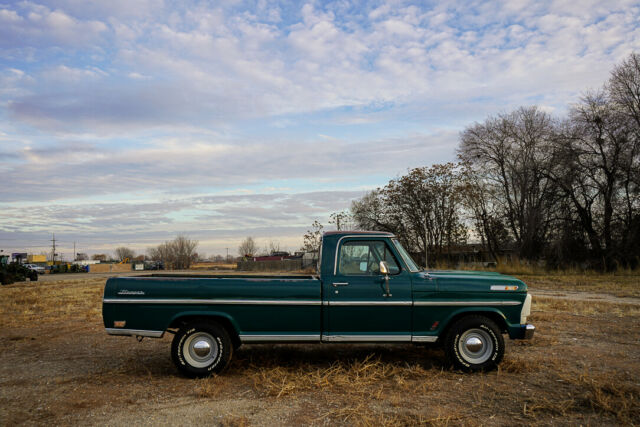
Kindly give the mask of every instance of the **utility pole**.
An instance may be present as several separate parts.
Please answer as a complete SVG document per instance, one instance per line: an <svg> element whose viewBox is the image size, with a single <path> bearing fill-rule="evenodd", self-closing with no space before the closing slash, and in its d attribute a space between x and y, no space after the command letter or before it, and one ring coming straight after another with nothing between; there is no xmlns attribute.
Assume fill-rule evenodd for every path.
<svg viewBox="0 0 640 427"><path fill-rule="evenodd" d="M76 260L76 242L74 241L73 259L74 263Z"/></svg>
<svg viewBox="0 0 640 427"><path fill-rule="evenodd" d="M229 262L229 249L227 246L226 251L226 262Z"/></svg>
<svg viewBox="0 0 640 427"><path fill-rule="evenodd" d="M55 233L53 233L52 244L52 261L55 266L56 249L56 246Z"/></svg>

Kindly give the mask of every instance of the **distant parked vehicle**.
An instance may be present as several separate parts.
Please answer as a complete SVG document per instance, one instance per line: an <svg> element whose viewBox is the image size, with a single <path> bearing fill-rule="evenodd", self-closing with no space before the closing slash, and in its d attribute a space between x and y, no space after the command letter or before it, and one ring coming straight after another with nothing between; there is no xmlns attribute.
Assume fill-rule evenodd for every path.
<svg viewBox="0 0 640 427"><path fill-rule="evenodd" d="M4 255L0 255L0 284L7 285L15 282L24 281L28 278L32 281L37 281L38 277L38 273L18 263L8 263L8 256Z"/></svg>
<svg viewBox="0 0 640 427"><path fill-rule="evenodd" d="M24 264L24 268L25 267L39 274L44 274L45 272L45 268L42 266L34 264Z"/></svg>

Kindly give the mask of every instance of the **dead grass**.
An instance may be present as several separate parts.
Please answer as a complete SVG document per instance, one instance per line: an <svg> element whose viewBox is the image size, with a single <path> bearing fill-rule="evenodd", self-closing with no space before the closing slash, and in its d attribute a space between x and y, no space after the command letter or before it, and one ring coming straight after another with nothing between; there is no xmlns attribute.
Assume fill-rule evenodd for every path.
<svg viewBox="0 0 640 427"><path fill-rule="evenodd" d="M221 427L246 427L250 425L249 419L245 416L231 415L226 415L221 422Z"/></svg>
<svg viewBox="0 0 640 427"><path fill-rule="evenodd" d="M365 394L380 398L384 388L379 385L384 384L390 388L412 392L423 391L438 374L432 370L427 370L418 365L383 362L380 355L370 354L363 358L334 362L328 367L319 368L308 364L301 364L290 367L277 366L263 367L254 365L255 371L252 375L255 390L270 396L281 397L305 391L314 390L334 391L356 395ZM415 380L422 380L417 391ZM408 382L408 378L412 378L412 382Z"/></svg>
<svg viewBox="0 0 640 427"><path fill-rule="evenodd" d="M640 305L634 304L629 304L613 303L594 300L595 301L580 301L565 299L560 299L537 296L532 299L532 312L564 312L574 314L590 316L597 315L612 315L620 318L640 315Z"/></svg>
<svg viewBox="0 0 640 427"><path fill-rule="evenodd" d="M170 337L138 343L131 339L106 336L102 330L100 311L104 278L12 285L0 288L0 423L4 425L22 424L130 424L146 418L158 424L190 424L203 414L211 414L210 423L243 427L255 423L278 425L417 425L556 424L585 425L640 424L640 351L640 307L629 304L615 304L604 301L574 301L541 297L534 297L531 320L539 328L533 341L507 341L506 356L497 372L469 375L446 368L441 351L412 346L360 345L264 345L242 346L226 373L203 380L188 380L177 375L169 357ZM554 281L554 277L535 277L540 281ZM587 280L580 285L587 288L595 286ZM167 418L155 418L161 412Z"/></svg>
<svg viewBox="0 0 640 427"><path fill-rule="evenodd" d="M579 398L579 402L584 406L597 412L604 412L615 416L617 421L624 424L632 424L640 419L640 385L636 384L630 384L621 378L613 378L609 376L601 376L594 377L585 372L576 379L570 379L581 391Z"/></svg>
<svg viewBox="0 0 640 427"><path fill-rule="evenodd" d="M224 385L224 381L221 381L219 376L215 375L214 376L207 378L196 380L198 384L196 388L196 395L201 398L214 399L220 396L222 393Z"/></svg>
<svg viewBox="0 0 640 427"><path fill-rule="evenodd" d="M574 291L604 293L613 295L619 297L640 297L640 273L636 274L623 275L613 274L593 274L582 273L578 274L558 273L549 273L540 275L521 274L516 276L524 281L531 289L540 289L560 291Z"/></svg>
<svg viewBox="0 0 640 427"><path fill-rule="evenodd" d="M36 322L44 322L60 319L77 319L94 320L101 317L101 301L105 280L101 278L93 279L80 279L57 282L40 282L10 285L2 287L2 300L0 304L0 328L9 328Z"/></svg>
<svg viewBox="0 0 640 427"><path fill-rule="evenodd" d="M589 411L613 416L617 422L626 425L635 425L640 419L640 385L631 383L625 378L607 375L598 375L594 376L586 372L579 375L570 375L565 372L561 374L562 380L574 386L565 398L555 399L545 396L539 397L525 403L524 414L535 419L543 413L561 416L565 417L576 411Z"/></svg>

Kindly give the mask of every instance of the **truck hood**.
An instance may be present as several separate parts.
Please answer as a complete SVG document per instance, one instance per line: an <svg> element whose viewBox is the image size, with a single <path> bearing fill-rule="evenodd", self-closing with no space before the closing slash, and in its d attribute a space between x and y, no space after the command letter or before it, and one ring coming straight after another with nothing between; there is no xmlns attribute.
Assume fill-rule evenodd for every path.
<svg viewBox="0 0 640 427"><path fill-rule="evenodd" d="M420 275L424 280L436 280L438 292L486 292L497 293L504 292L508 293L519 292L527 292L527 285L517 278L495 272L473 271L434 270L421 272Z"/></svg>

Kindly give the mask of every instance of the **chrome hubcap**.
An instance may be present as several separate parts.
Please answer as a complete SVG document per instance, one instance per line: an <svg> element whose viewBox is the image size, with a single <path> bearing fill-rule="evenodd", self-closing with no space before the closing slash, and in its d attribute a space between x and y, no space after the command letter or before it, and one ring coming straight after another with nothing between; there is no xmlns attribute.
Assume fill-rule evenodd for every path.
<svg viewBox="0 0 640 427"><path fill-rule="evenodd" d="M185 340L182 345L182 353L186 361L192 366L198 368L204 368L209 366L217 359L219 352L219 347L215 338L210 334L206 332L196 332Z"/></svg>
<svg viewBox="0 0 640 427"><path fill-rule="evenodd" d="M204 340L200 340L202 341L197 341L193 346L194 353L199 357L205 357L210 353L211 349L211 348L210 344L206 341Z"/></svg>
<svg viewBox="0 0 640 427"><path fill-rule="evenodd" d="M487 331L477 328L467 330L463 333L458 342L458 351L462 358L469 363L476 364L481 364L490 359L494 351L494 345L490 335Z"/></svg>
<svg viewBox="0 0 640 427"><path fill-rule="evenodd" d="M480 351L482 349L483 345L482 341L478 338L474 336L467 338L467 339L465 343L466 348L471 352L476 353Z"/></svg>

